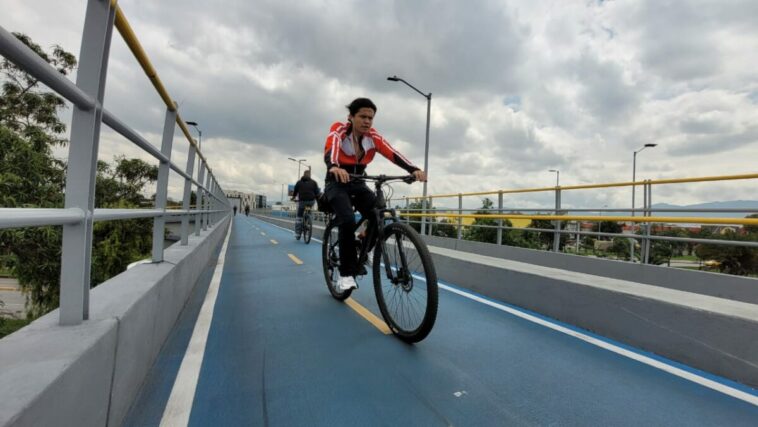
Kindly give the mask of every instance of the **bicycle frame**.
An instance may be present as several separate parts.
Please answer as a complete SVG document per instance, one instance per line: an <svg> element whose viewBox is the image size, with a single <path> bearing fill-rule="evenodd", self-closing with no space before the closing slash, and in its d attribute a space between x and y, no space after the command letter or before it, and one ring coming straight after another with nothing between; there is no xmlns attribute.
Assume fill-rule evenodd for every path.
<svg viewBox="0 0 758 427"><path fill-rule="evenodd" d="M362 216L353 229L353 233L361 227L364 223L368 222L366 236L358 254L358 265L365 265L368 260L368 255L377 243L384 241L384 226L388 221L393 222L397 222L396 209L387 207L382 186L386 181L404 179L408 177L390 177L381 175L377 177L365 176L353 176L357 179L370 180L374 180L375 192L376 200L371 211L371 218ZM395 281L388 257L387 251L382 250L382 256L384 261L387 277ZM400 254L403 265L407 264L404 248L400 247L397 249Z"/></svg>

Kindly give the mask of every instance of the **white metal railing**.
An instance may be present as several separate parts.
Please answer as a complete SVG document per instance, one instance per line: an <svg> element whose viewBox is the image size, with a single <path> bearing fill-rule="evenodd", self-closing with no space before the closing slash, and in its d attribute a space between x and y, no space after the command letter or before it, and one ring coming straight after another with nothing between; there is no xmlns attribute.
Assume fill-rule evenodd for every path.
<svg viewBox="0 0 758 427"><path fill-rule="evenodd" d="M166 91L118 5L112 0L88 0L76 84L70 81L9 32L0 26L0 54L71 102L74 108L71 127L65 193L65 208L56 209L0 208L0 228L12 228L57 225L63 226L60 290L60 323L65 326L78 324L89 318L89 293L93 222L99 221L147 218L154 218L152 262L163 262L165 221L168 216L181 216L181 245L188 245L190 216L194 218L196 235L222 220L231 211L231 206L200 150L177 111L177 106ZM94 209L95 181L101 122L105 124L159 161L159 171L154 209ZM165 103L166 111L161 149L157 149L134 130L102 107L111 39L114 27L119 31ZM184 179L182 210L166 210L169 169L173 170ZM178 124L189 142L187 163L184 168L172 162L171 157L174 131ZM198 207L190 210L191 185L196 187ZM197 178L193 178L196 155L199 163Z"/></svg>

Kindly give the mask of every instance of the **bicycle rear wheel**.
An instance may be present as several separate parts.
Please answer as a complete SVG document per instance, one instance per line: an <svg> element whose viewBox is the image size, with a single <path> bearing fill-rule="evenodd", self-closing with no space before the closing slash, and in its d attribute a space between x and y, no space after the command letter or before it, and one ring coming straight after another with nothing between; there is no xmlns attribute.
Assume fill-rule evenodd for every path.
<svg viewBox="0 0 758 427"><path fill-rule="evenodd" d="M312 229L313 227L311 215L307 214L303 220L303 226L302 230L303 234L303 239L305 244L309 244L311 240L312 234Z"/></svg>
<svg viewBox="0 0 758 427"><path fill-rule="evenodd" d="M346 299L352 294L352 289L345 291L341 291L337 290L337 283L340 277L339 268L340 263L339 258L339 248L338 227L333 225L331 221L328 221L324 233L322 240L322 264L327 287L334 298L341 301Z"/></svg>
<svg viewBox="0 0 758 427"><path fill-rule="evenodd" d="M378 242L374 249L373 270L374 289L380 310L387 324L399 338L406 342L413 343L423 340L431 331L436 320L438 305L438 289L436 273L429 251L419 235L407 224L393 223L384 227L384 242Z"/></svg>

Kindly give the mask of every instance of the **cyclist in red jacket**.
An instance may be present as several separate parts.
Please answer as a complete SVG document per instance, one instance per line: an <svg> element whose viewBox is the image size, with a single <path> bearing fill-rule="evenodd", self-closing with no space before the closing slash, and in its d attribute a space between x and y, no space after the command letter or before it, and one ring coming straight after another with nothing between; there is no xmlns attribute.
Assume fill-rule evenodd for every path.
<svg viewBox="0 0 758 427"><path fill-rule="evenodd" d="M368 98L357 98L347 106L349 113L347 123L334 123L326 140L324 158L327 168L327 174L325 180L325 194L336 215L339 230L340 278L336 286L341 292L358 287L354 278L358 273L357 258L353 231L355 224L355 217L353 213L353 205L363 215L372 219L369 214L374 205L375 195L364 182L351 180L348 174L364 174L366 167L373 159L377 151L392 162L409 172L419 181L426 181L426 174L391 146L372 126L377 109L376 105Z"/></svg>

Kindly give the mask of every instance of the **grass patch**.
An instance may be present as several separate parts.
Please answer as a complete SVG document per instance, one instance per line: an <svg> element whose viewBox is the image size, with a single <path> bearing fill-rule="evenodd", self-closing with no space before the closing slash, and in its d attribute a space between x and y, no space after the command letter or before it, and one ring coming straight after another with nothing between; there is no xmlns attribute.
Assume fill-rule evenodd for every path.
<svg viewBox="0 0 758 427"><path fill-rule="evenodd" d="M5 318L0 320L0 338L2 338L7 335L8 335L25 326L31 322L30 320L22 319L13 319Z"/></svg>

